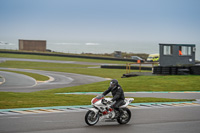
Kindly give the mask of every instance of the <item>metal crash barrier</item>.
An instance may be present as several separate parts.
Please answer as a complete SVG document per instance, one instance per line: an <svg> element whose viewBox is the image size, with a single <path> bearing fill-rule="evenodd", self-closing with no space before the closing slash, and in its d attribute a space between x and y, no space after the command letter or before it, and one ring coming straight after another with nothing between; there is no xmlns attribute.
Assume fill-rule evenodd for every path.
<svg viewBox="0 0 200 133"><path fill-rule="evenodd" d="M145 63L141 63L140 59L139 61L138 59L137 63L126 63L126 74L129 74L131 72L131 68L133 71L134 67L133 65L135 64L139 65L139 71L140 73L142 69L141 70L142 66L142 65L151 64L152 65L152 69L155 67L153 66L159 64L157 62ZM135 68L138 68L138 67L135 66Z"/></svg>

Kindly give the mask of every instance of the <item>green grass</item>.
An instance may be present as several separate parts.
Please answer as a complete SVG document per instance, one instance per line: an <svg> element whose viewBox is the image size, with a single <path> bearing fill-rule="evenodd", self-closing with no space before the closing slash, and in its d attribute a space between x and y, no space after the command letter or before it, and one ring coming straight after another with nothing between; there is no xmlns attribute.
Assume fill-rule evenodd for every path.
<svg viewBox="0 0 200 133"><path fill-rule="evenodd" d="M4 92L0 92L1 97L0 98L0 107L1 109L12 108L22 108L37 107L41 107L56 106L81 105L89 105L90 103L90 101L93 96L79 96L78 99L76 95L59 95L51 93L22 93Z"/></svg>
<svg viewBox="0 0 200 133"><path fill-rule="evenodd" d="M182 75L171 75L167 76L140 76L133 78L123 79L119 79L119 83L120 81L122 85L128 91L199 91L200 89L200 85L199 80L200 82L200 76L188 75L180 76Z"/></svg>
<svg viewBox="0 0 200 133"><path fill-rule="evenodd" d="M22 74L29 76L33 78L37 81L45 81L49 80L49 77L42 75L34 73L24 72L18 71L4 70L0 69L0 71L4 71L17 73Z"/></svg>
<svg viewBox="0 0 200 133"><path fill-rule="evenodd" d="M125 78L127 79L121 78L123 79L119 78L118 80L120 84L125 92L137 91L141 92L142 91L198 91L200 90L200 86L199 82L200 80L200 76L137 76L139 77ZM108 88L109 84L110 81L104 81L102 82L94 83L86 85L76 86L71 87L63 88L56 89L46 90L46 92L54 93L58 93L77 92L102 92L106 89Z"/></svg>

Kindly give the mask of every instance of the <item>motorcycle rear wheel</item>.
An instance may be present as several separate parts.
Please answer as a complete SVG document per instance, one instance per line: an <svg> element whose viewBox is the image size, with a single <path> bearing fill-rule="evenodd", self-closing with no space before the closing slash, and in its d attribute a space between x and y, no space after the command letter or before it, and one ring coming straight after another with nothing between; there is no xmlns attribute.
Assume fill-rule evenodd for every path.
<svg viewBox="0 0 200 133"><path fill-rule="evenodd" d="M130 121L131 117L131 111L127 108L122 108L123 113L121 113L119 118L117 120L118 123L121 124L126 124Z"/></svg>
<svg viewBox="0 0 200 133"><path fill-rule="evenodd" d="M85 122L90 126L92 126L96 124L99 120L99 113L97 114L95 118L94 119L95 113L95 112L90 110L86 113L85 118Z"/></svg>

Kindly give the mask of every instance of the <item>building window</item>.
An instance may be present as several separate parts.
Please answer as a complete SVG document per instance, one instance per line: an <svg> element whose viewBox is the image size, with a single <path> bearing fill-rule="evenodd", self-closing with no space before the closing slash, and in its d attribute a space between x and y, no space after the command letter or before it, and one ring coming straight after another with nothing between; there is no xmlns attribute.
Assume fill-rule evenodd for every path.
<svg viewBox="0 0 200 133"><path fill-rule="evenodd" d="M190 55L191 55L191 47L189 46L180 46L179 49L179 55L187 55L185 56Z"/></svg>
<svg viewBox="0 0 200 133"><path fill-rule="evenodd" d="M163 51L164 55L172 55L172 46L164 46L164 53Z"/></svg>

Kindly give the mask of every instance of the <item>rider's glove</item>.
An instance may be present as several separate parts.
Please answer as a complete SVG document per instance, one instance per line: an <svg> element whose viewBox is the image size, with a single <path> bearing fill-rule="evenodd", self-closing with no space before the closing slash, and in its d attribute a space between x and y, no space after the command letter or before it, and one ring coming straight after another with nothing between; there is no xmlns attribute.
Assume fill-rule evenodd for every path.
<svg viewBox="0 0 200 133"><path fill-rule="evenodd" d="M115 101L110 104L112 106L117 102Z"/></svg>

